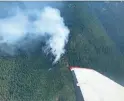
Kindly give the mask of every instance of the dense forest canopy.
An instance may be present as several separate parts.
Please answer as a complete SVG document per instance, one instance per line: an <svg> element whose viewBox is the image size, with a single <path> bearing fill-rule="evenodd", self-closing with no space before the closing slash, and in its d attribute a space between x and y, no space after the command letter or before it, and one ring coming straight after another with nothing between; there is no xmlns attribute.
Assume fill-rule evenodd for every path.
<svg viewBox="0 0 124 101"><path fill-rule="evenodd" d="M1 11L0 17L1 19L13 13L8 10L14 6L20 7L22 9L43 9L43 7L48 6L59 9L62 17L64 18L65 25L69 28L70 32L69 36L69 40L65 47L66 51L65 52L60 59L56 64L52 64L54 57L50 54L46 55L41 51L41 47L45 44L39 41L35 44L29 44L29 49L25 51L18 50L18 54L13 56L9 56L5 54L0 54L0 101L75 101L75 93L73 85L73 79L71 74L69 70L69 66L79 66L83 68L91 68L96 70L114 80L122 85L124 85L123 79L124 75L124 39L123 41L124 31L123 27L124 23L124 19L123 10L124 6L123 2L71 2L0 2L0 13Z"/></svg>

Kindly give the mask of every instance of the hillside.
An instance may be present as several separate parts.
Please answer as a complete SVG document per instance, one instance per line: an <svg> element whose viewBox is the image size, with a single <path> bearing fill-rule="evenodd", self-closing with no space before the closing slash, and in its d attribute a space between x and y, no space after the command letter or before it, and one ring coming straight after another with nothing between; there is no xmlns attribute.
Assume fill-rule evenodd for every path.
<svg viewBox="0 0 124 101"><path fill-rule="evenodd" d="M79 2L77 3L74 2L71 7L73 7L72 8L68 7L69 11L68 11L66 10L68 14L70 17L66 19L68 20L65 22L69 22L71 19L73 22L74 23L69 24L71 31L70 40L67 48L67 52L68 60L70 65L77 65L83 67L87 67L92 68L96 70L100 71L104 73L108 72L109 73L115 73L120 74L116 72L121 69L123 70L123 57L119 51L118 50L114 41L108 35L105 29L102 25L100 20L97 17L94 12L92 12L91 8L88 8L88 2L82 3ZM73 9L73 13L70 12ZM69 14L68 12L69 12L71 13ZM71 17L72 15L74 17ZM75 10L75 15L74 13Z"/></svg>
<svg viewBox="0 0 124 101"><path fill-rule="evenodd" d="M123 52L123 30L124 30L123 28L124 24L123 26L124 22L123 17L124 16L122 12L123 12L124 4L123 2L109 2L111 3L107 2L109 3L101 2L101 3L99 2L97 3L91 3L90 6L92 7L92 11L94 11L98 17L98 18L101 22L105 29L107 33L116 44L116 45L119 51L120 50L122 54Z"/></svg>
<svg viewBox="0 0 124 101"><path fill-rule="evenodd" d="M122 54L118 49L116 43L107 32L106 27L101 23L103 23L99 18L97 14L92 10L93 6L89 6L89 2L57 2L56 4L52 3L46 3L44 6L41 2L42 7L48 5L60 9L61 15L65 20L65 24L69 27L70 31L69 41L65 48L66 48L66 52L61 58L57 64L52 65L51 56L48 56L42 53L40 46L42 45L37 45L36 49L32 52L26 52L28 53L21 52L17 55L13 57L0 57L0 101L75 101L75 94L73 85L73 81L71 73L68 68L70 66L78 66L95 69L96 70L122 84L122 78L124 75L124 58ZM26 9L26 8L30 9L35 8L36 4L39 5L37 8L40 8L40 4L39 2L35 4L35 6L31 3L27 2L26 7L21 2L21 6ZM12 5L20 5L16 3ZM53 68L53 69L49 71L49 68ZM62 5L60 6L57 5Z"/></svg>

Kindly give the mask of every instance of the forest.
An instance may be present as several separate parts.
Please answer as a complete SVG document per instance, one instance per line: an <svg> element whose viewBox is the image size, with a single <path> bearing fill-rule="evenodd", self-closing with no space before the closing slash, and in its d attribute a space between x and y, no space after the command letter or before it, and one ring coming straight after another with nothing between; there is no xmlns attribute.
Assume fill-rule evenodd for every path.
<svg viewBox="0 0 124 101"><path fill-rule="evenodd" d="M27 52L26 53L21 51L15 56L0 56L0 101L75 101L75 90L73 84L73 78L71 73L69 69L70 66L78 66L84 68L90 68L95 70L105 75L116 82L124 86L124 39L123 41L124 35L124 13L123 15L124 3L122 2L87 2L79 1L81 2L76 1L70 2L65 1L63 2L0 2L0 18L4 17L7 13L8 9L14 6L18 6L24 9L35 9L33 8L41 9L45 6L48 5L55 8L59 9L66 25L69 28L70 32L69 36L69 40L65 47L66 50L64 55L60 59L57 64L53 65L51 60L52 56L46 55L42 52L40 48L41 44L39 44L35 47L35 51ZM52 68L50 71L47 69Z"/></svg>

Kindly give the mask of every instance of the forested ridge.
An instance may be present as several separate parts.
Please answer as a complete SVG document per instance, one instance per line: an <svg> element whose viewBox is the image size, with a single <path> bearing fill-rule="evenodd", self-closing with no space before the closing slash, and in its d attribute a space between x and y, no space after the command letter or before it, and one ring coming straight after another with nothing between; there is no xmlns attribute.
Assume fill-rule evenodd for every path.
<svg viewBox="0 0 124 101"><path fill-rule="evenodd" d="M124 16L119 13L119 10L115 11L114 7L116 2L111 3L101 2L62 2L50 3L44 5L42 1L41 5L46 6L47 5L60 9L61 15L64 19L65 24L67 25L70 31L69 40L65 47L66 51L57 64L53 65L51 59L52 57L46 55L42 52L39 43L37 46L35 51L27 53L21 52L17 55L13 57L1 56L0 59L0 101L75 101L75 93L73 85L73 79L71 73L68 68L71 66L79 66L83 68L90 68L96 70L112 79L117 82L123 85L124 69L123 43L123 39L118 38L118 40L115 38L120 36L119 35L123 36L124 31L121 25L124 24L123 20ZM117 9L122 9L124 4L117 3L122 6L117 6ZM120 27L114 27L117 25L118 19L120 19L121 26L119 22ZM103 9L107 9L105 13L101 13ZM115 12L113 17L109 12ZM116 30L115 28L121 28L121 32L119 29ZM38 1L38 7L40 7L40 3ZM24 4L19 2L17 5ZM118 16L118 12L120 18L116 18ZM113 10L108 11L108 8ZM49 71L49 68L53 69ZM114 5L111 7L109 6ZM120 44L121 41L121 46Z"/></svg>

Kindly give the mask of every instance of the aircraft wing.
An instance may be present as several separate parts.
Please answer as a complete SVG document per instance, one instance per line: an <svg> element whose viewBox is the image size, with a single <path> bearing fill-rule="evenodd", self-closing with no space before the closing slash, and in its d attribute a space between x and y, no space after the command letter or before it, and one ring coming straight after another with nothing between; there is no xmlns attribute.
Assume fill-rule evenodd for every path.
<svg viewBox="0 0 124 101"><path fill-rule="evenodd" d="M107 77L94 70L90 69L83 68L77 67L71 67L70 69L72 73L74 80L74 84L76 92L76 95L77 101L124 101L124 87L118 84Z"/></svg>

